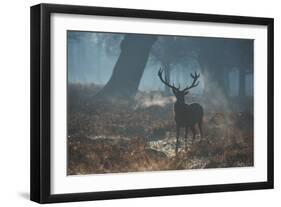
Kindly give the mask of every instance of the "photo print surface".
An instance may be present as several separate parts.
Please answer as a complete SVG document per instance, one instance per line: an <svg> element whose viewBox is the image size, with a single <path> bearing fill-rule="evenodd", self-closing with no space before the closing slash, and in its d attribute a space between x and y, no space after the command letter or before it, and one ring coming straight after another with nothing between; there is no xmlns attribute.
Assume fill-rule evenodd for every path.
<svg viewBox="0 0 281 207"><path fill-rule="evenodd" d="M134 34L76 31L67 31L67 175L74 175L174 170L203 169L237 167L248 167L254 165L253 91L254 75L254 40L248 39L139 34Z"/></svg>

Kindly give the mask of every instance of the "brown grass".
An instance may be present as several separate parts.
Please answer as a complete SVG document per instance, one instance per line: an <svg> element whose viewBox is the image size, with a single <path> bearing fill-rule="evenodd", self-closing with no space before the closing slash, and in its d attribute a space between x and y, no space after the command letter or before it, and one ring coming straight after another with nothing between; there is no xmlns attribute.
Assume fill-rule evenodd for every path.
<svg viewBox="0 0 281 207"><path fill-rule="evenodd" d="M173 170L190 169L236 167L253 166L253 118L249 113L227 112L206 112L204 119L204 137L197 136L195 140L191 140L191 133L188 137L188 147L186 151L184 148L183 135L181 135L180 142L180 150L177 158L174 154L175 144L175 124L173 118L173 107L171 103L164 106L151 106L144 108L135 108L134 104L126 105L122 104L118 105L94 103L90 94L94 94L98 90L93 87L85 88L82 85L74 87L68 97L68 158L67 175L102 173L112 173L146 171Z"/></svg>

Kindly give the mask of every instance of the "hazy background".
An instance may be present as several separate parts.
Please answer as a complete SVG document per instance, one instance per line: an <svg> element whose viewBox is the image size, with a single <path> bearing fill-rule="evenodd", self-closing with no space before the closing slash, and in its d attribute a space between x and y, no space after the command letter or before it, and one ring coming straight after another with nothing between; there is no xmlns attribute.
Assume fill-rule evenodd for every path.
<svg viewBox="0 0 281 207"><path fill-rule="evenodd" d="M247 71L244 76L245 82L243 87L245 88L245 95L252 96L253 92L253 40L228 39L222 38L183 37L172 36L157 36L157 40L153 45L138 89L143 91L160 90L165 90L157 75L159 68L168 65L170 72L170 81L177 86L180 84L183 87L191 81L189 73L197 71L201 73L201 80L199 86L191 92L202 94L206 84L206 77L212 69L213 65L219 65L223 69L219 69L214 73L219 73L224 77L223 84L226 89L229 96L239 96L239 70ZM97 85L105 85L110 78L115 64L120 54L120 42L124 39L124 34L93 32L68 31L68 77L69 83L75 83L88 84L93 83ZM207 65L211 65L208 70L202 70L204 61ZM208 85L212 84L212 81L208 81Z"/></svg>

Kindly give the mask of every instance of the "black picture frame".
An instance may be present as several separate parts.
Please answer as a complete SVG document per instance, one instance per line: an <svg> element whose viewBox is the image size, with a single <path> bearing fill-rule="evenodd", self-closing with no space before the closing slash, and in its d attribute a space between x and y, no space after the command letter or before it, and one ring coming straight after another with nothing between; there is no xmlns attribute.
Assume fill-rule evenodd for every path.
<svg viewBox="0 0 281 207"><path fill-rule="evenodd" d="M187 13L160 11L111 8L81 6L46 4L40 4L31 7L31 89L31 150L30 155L31 159L30 190L30 199L35 202L46 203L97 200L154 196L159 196L187 194L249 190L260 189L272 189L274 185L274 157L273 136L274 108L273 104L274 86L273 70L274 34L274 19L268 18L220 15ZM51 194L50 172L51 166L50 153L51 145L50 141L51 117L50 110L51 104L51 98L50 81L51 77L50 70L50 51L51 53L50 36L51 29L50 16L53 13L59 13L123 17L158 19L218 23L226 23L256 25L262 25L267 26L267 41L268 45L267 52L267 57L268 61L267 66L268 82L267 89L268 95L267 99L268 107L267 128L268 126L267 143L267 182L255 182L232 184L194 186L144 189L115 191L78 193L70 194Z"/></svg>

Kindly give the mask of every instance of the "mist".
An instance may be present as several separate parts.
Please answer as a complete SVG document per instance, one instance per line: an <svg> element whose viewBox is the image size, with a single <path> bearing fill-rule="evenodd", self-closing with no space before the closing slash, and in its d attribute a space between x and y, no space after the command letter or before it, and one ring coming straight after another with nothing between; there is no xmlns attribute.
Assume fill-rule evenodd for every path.
<svg viewBox="0 0 281 207"><path fill-rule="evenodd" d="M245 39L212 38L204 37L194 37L162 36L158 35L156 40L151 49L138 86L138 91L143 92L163 91L167 95L172 96L170 89L166 87L159 79L157 73L160 68L166 69L165 74L168 78L171 84L183 88L192 82L191 73L195 72L200 73L200 85L192 90L192 94L204 96L203 102L207 105L223 105L227 109L232 98L245 96L248 97L253 97L253 48L254 44L253 40ZM95 32L90 32L68 31L68 79L69 83L92 84L102 87L106 85L110 79L121 52L120 45L126 34ZM150 102L159 105L164 105L161 103L171 103L164 98L166 97L158 96L156 101L151 100ZM153 35L131 35L136 41L143 36L155 36ZM149 107L148 99L140 101Z"/></svg>

